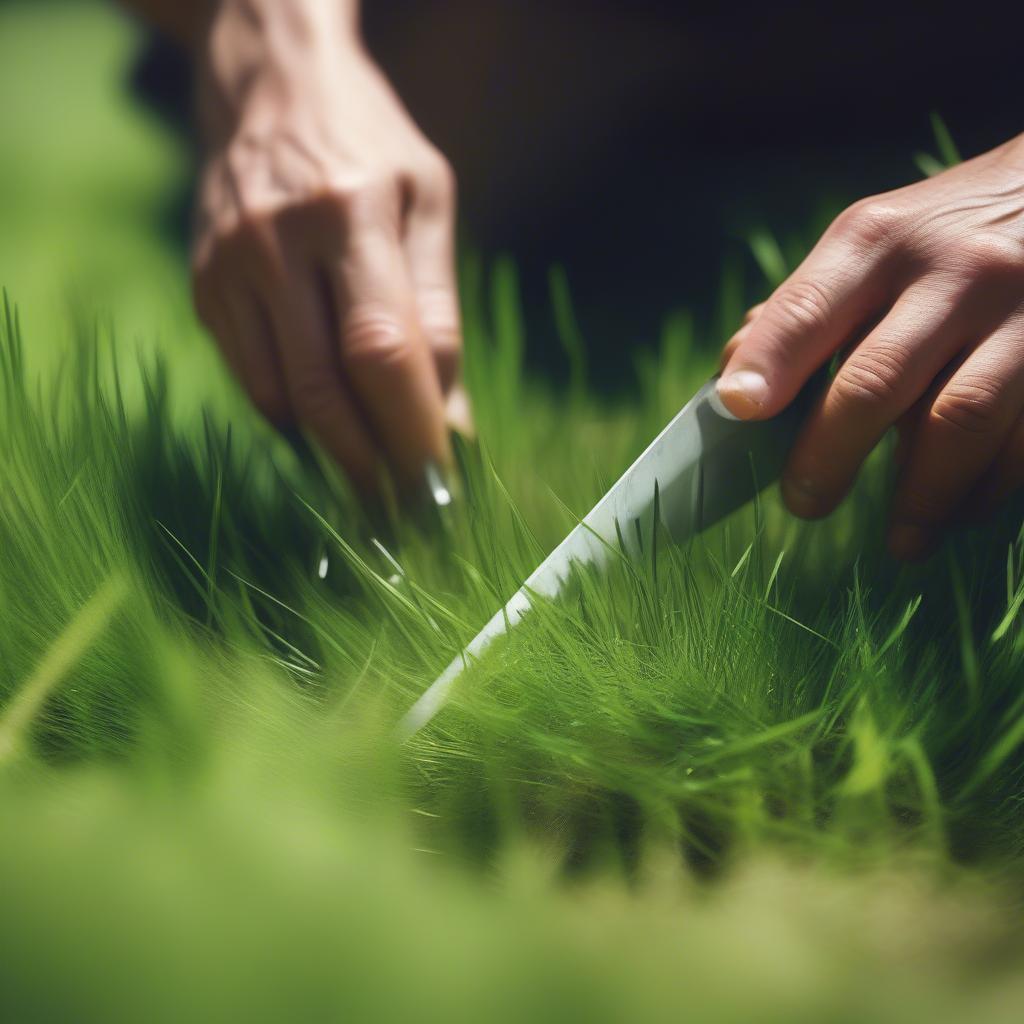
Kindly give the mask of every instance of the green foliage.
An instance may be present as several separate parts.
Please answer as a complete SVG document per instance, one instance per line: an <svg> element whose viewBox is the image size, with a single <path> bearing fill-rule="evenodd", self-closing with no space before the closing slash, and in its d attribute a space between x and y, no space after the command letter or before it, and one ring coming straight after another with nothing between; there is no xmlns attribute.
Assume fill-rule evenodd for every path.
<svg viewBox="0 0 1024 1024"><path fill-rule="evenodd" d="M69 799L80 815L110 815L110 833L144 859L234 858L250 817L270 816L293 841L249 866L274 911L287 858L322 858L348 833L358 849L370 832L399 859L389 886L453 888L468 927L488 898L472 876L528 849L544 863L542 887L558 907L564 878L581 877L607 894L640 884L650 856L678 859L676 870L707 878L772 852L863 872L910 859L941 875L957 863L1016 873L1024 845L1021 813L1024 645L1019 593L1024 540L1012 533L1013 511L983 537L961 537L924 569L896 571L880 550L881 462L835 519L815 526L793 523L771 495L683 549L660 542L639 563L619 559L608 574L579 573L567 598L537 607L508 639L464 675L449 709L403 747L392 738L396 719L630 459L650 429L643 411L690 392L709 368L682 356L689 328L669 328L662 356L649 362L636 411L603 409L581 394L568 409L520 373L505 277L491 309L468 318L495 323L492 339L470 335L471 361L506 367L519 396L516 420L494 416L479 446L462 445L463 496L445 520L369 522L339 492L327 499L289 450L240 409L228 430L202 415L176 426L172 386L159 363L128 369L96 335L82 338L44 389L30 385L16 313L7 305L3 335L0 479L0 600L5 622L0 663L0 781L10 794L5 888L48 892L63 862L49 847ZM107 873L101 838L72 831L59 845L116 906L153 878ZM476 377L476 406L509 411L504 378L496 373ZM209 884L200 860L179 883L182 898L196 898ZM333 568L323 583L310 572L311 553L326 540ZM421 849L445 866L437 879L400 850ZM201 814L226 814L236 824L207 839ZM188 922L164 917L165 940L185 942ZM122 396L135 376L143 399L132 412ZM430 926L406 907L414 936ZM285 962L280 991L296 982ZM115 922L109 942L129 941Z"/></svg>
<svg viewBox="0 0 1024 1024"><path fill-rule="evenodd" d="M920 171L927 177L931 177L960 163L962 158L949 130L944 121L938 113L933 111L931 115L931 124L937 150L939 154L938 158L929 153L919 153L914 157Z"/></svg>
<svg viewBox="0 0 1024 1024"><path fill-rule="evenodd" d="M619 406L588 395L584 347L563 273L551 275L552 305L571 372L567 397L523 373L524 330L514 266L464 266L467 373L481 439L460 444L461 496L445 517L368 517L260 423L223 371L189 313L180 261L151 234L158 196L125 186L126 202L46 221L54 181L45 175L32 202L63 252L93 252L87 289L71 289L71 314L54 297L68 277L58 266L16 258L34 244L29 224L0 236L0 269L27 298L23 321L5 300L0 338L0 1012L11 1019L377 1018L810 1020L1011 1020L1020 999L1019 895L1024 854L1024 538L1019 505L982 532L957 535L926 567L898 569L882 550L887 458L882 451L842 510L822 524L795 523L771 494L683 549L658 536L640 561L617 560L608 574L579 573L563 600L541 605L463 677L446 711L404 746L392 734L399 716L714 368L687 314L669 316L658 351L635 354L636 388ZM46 77L18 57L18 40L46 37L47 15L21 4L0 21L0 74ZM126 30L72 4L80 38L126 55ZM147 129L125 134L125 180L154 180L139 151ZM768 275L783 275L792 255L764 234L754 246ZM735 326L743 288L728 274L720 305L722 326ZM332 564L324 582L310 568L325 544Z"/></svg>

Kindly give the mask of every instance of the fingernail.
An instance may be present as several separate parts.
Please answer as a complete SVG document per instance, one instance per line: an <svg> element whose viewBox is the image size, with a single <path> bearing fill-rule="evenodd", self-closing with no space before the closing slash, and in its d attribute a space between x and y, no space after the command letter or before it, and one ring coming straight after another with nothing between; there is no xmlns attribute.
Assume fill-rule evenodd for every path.
<svg viewBox="0 0 1024 1024"><path fill-rule="evenodd" d="M912 560L922 557L927 551L930 545L930 533L924 528L914 524L896 524L889 530L888 539L888 545L891 552L898 560Z"/></svg>
<svg viewBox="0 0 1024 1024"><path fill-rule="evenodd" d="M821 492L816 482L810 478L802 477L784 477L782 483L782 493L785 504L794 514L803 517L810 517L819 514L822 498Z"/></svg>
<svg viewBox="0 0 1024 1024"><path fill-rule="evenodd" d="M452 387L446 402L445 411L446 423L449 429L454 431L469 439L473 439L476 433L472 410L467 392L461 384L457 384Z"/></svg>
<svg viewBox="0 0 1024 1024"><path fill-rule="evenodd" d="M735 370L719 379L717 386L718 393L726 407L732 414L742 419L755 418L763 412L769 398L769 386L764 376L758 372L750 370Z"/></svg>

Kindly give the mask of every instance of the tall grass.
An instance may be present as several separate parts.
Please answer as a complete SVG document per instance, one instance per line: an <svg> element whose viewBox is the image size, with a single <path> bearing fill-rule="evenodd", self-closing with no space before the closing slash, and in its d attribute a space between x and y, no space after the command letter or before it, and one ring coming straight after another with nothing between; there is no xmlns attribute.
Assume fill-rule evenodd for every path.
<svg viewBox="0 0 1024 1024"><path fill-rule="evenodd" d="M1024 510L1018 502L983 530L957 534L925 567L898 568L882 546L888 463L881 451L842 510L818 525L792 521L772 493L682 549L664 542L601 575L579 572L565 598L538 607L461 680L449 708L405 746L392 738L397 718L713 369L714 345L684 313L668 317L660 344L634 357L635 384L617 405L588 393L585 353L564 274L552 274L552 306L569 366L569 390L556 394L523 371L524 330L513 265L464 267L467 373L481 440L458 445L463 494L445 516L367 516L259 422L220 368L189 314L180 272L141 222L136 262L125 259L129 228L90 266L113 315L90 292L66 318L16 257L37 242L26 226L0 238L1 270L31 294L21 313L5 298L0 339L0 1011L8 1019L380 1018L810 1020L1016 1020L1021 994L1020 890L1024 857ZM10 39L48 36L27 5L0 36L0 68L31 75ZM755 245L768 274L784 273L788 255L763 234ZM725 283L720 322L738 322L743 289ZM80 39L108 45L106 24L77 13ZM69 251L95 242L99 224L83 214ZM312 572L321 544L331 555L327 581ZM113 288L99 267L137 267Z"/></svg>
<svg viewBox="0 0 1024 1024"><path fill-rule="evenodd" d="M613 836L627 846L643 828L656 826L681 841L687 854L713 863L733 843L771 839L832 848L911 842L963 850L1016 852L1022 836L1012 797L1020 785L1022 540L1013 536L1014 511L987 533L960 538L922 570L897 572L879 550L885 467L878 464L848 506L824 526L798 525L769 497L683 549L661 543L636 564L622 558L609 575L580 574L569 598L538 609L497 652L467 673L450 710L395 758L422 801L442 810L447 839L473 845L519 819L557 824L573 857ZM280 443L253 424L220 430L207 415L188 430L173 426L167 378L160 368L124 368L91 337L81 338L47 389L27 380L18 317L8 302L3 328L3 477L1 590L7 615L2 690L28 749L43 757L143 753L152 722L182 700L149 650L163 639L184 656L241 659L351 719L389 719L406 707L639 448L649 416L605 415L580 396L569 410L521 378L515 326L504 323L510 300L498 288L496 329L479 310L469 317L471 378L482 421L482 444L460 446L465 496L443 520L369 522L340 489L327 496ZM31 674L72 636L79 608L115 581L133 595L125 608L108 607L109 627L42 689ZM706 371L679 330L671 334L638 406L657 408L670 380L684 397ZM332 549L332 576L321 584L308 570L318 541ZM143 401L133 415L122 396L125 376L140 374Z"/></svg>
<svg viewBox="0 0 1024 1024"><path fill-rule="evenodd" d="M605 956L626 955L611 936L599 955L584 953L575 904L559 910L567 882L578 878L605 927L632 913L685 948L695 934L642 898L651 863L670 867L665 898L766 856L817 863L813 871L876 872L893 863L927 881L985 869L1011 894L1021 876L1024 549L1015 509L984 533L958 537L924 569L898 570L885 559L879 539L886 479L879 459L849 504L827 524L794 523L771 495L683 549L660 543L637 562L620 560L607 575L579 573L567 598L536 608L507 641L467 672L449 709L404 747L391 736L396 719L634 454L672 393L683 399L708 370L678 320L645 373L635 409L606 410L579 392L568 407L522 376L505 269L492 304L469 310L470 376L483 430L480 446L460 445L464 495L444 520L371 522L296 463L289 449L240 410L228 428L209 414L175 425L173 392L160 362L125 366L88 326L46 383L34 382L25 367L26 339L10 302L3 321L0 479L0 784L4 791L3 889L18 894L0 932L102 1009L150 997L166 956L168 979L194 966L185 954L215 912L228 963L247 976L279 926L302 930L305 913L320 932L274 968L273 998L300 988L312 1000L331 973L311 947L334 941L357 962L348 929L374 927L380 936L365 998L386 1009L388 914L399 914L408 956L422 973L438 928L455 958L488 905L510 929L569 928L578 950L550 977L576 1009L590 1005L572 958L588 977ZM481 975L493 997L530 940L492 936ZM510 907L506 874L521 862L545 903L526 916ZM131 985L110 966L138 941L153 955ZM439 964L437 985L459 1006L476 1006L460 979ZM326 541L333 565L326 582L311 573L311 552ZM51 1001L18 967L15 994ZM635 963L612 986L634 1002ZM137 905L155 929L149 942L134 932ZM523 970L548 977L532 946ZM208 976L196 1007L222 990ZM847 944L838 944L827 969L846 964ZM1009 942L997 917L980 929ZM680 998L659 974L659 1001Z"/></svg>

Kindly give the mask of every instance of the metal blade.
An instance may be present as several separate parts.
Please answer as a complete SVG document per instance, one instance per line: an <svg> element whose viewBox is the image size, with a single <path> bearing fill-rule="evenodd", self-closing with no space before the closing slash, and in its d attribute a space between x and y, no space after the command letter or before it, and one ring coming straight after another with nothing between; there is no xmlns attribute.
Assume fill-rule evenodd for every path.
<svg viewBox="0 0 1024 1024"><path fill-rule="evenodd" d="M653 507L656 486L660 521L673 540L680 543L724 518L779 476L806 405L806 393L776 418L762 421L740 421L727 412L717 397L716 377L704 385L587 515L526 580L523 585L413 705L399 724L400 737L407 738L427 724L445 704L453 685L472 658L478 658L493 641L515 626L530 608L533 595L554 599L562 590L575 566L605 566L622 539L632 556L648 545L653 527Z"/></svg>

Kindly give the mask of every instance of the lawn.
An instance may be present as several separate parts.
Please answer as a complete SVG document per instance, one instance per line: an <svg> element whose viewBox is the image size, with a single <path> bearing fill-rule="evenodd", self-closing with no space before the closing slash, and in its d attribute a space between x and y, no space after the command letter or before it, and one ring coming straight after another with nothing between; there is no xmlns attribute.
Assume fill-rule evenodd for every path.
<svg viewBox="0 0 1024 1024"><path fill-rule="evenodd" d="M1024 540L1020 502L984 529L958 534L924 567L898 568L882 546L889 463L883 450L838 514L810 526L787 517L773 492L685 548L658 547L601 575L581 573L563 600L541 606L461 680L449 708L404 746L393 735L403 712L713 370L715 339L680 312L667 311L663 336L628 358L636 381L618 398L592 394L564 280L553 275L552 306L564 340L568 387L557 390L523 370L524 324L511 263L463 261L468 384L476 407L480 440L459 445L463 492L446 515L368 519L348 501L341 481L314 473L250 411L191 315L183 257L166 225L189 162L181 145L120 88L137 37L102 6L18 4L0 6L0 210L0 280L7 289L0 336L0 1014L9 1020L385 1019L1018 1020L1024 991ZM755 244L769 278L788 260L762 235ZM743 303L725 287L722 320L739 322ZM327 581L311 571L321 543L332 558Z"/></svg>

